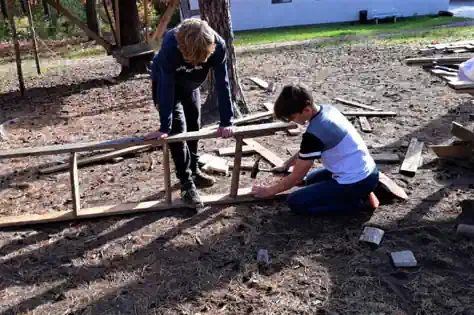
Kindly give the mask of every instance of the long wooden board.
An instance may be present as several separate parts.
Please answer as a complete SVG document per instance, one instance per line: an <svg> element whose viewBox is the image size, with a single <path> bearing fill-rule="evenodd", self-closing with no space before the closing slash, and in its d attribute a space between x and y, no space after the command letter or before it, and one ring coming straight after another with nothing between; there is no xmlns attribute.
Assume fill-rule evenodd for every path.
<svg viewBox="0 0 474 315"><path fill-rule="evenodd" d="M417 170L421 163L420 159L422 158L422 151L424 143L419 141L415 138L412 138L409 145L405 158L400 168L400 173L405 175L412 176L416 174Z"/></svg>
<svg viewBox="0 0 474 315"><path fill-rule="evenodd" d="M135 214L145 212L158 211L162 211L174 209L185 209L190 207L185 204L179 198L175 198L171 204L167 204L165 200L161 200L142 202L136 202L103 206L81 209L78 213L77 219L90 218L128 214ZM58 211L56 212L50 212L42 214L27 215L0 217L0 227L7 227L56 222L67 221L74 219L73 211ZM233 204L280 199L285 197L289 192L282 193L275 196L263 199L258 199L252 196L249 188L238 189L238 194L234 199L228 194L202 195L202 199L205 206Z"/></svg>
<svg viewBox="0 0 474 315"><path fill-rule="evenodd" d="M390 117L397 116L397 113L390 111L349 111L345 112L342 112L343 115L348 116L357 116L376 117Z"/></svg>
<svg viewBox="0 0 474 315"><path fill-rule="evenodd" d="M467 141L474 142L474 132L466 128L460 124L456 122L452 122L452 126L451 133L456 137L462 140Z"/></svg>
<svg viewBox="0 0 474 315"><path fill-rule="evenodd" d="M59 154L75 152L96 151L108 149L120 149L140 145L156 145L163 144L165 141L169 143L196 140L201 139L216 138L216 130L201 130L196 132L189 132L171 136L164 140L154 140L144 141L140 139L136 141L131 140L123 142L117 141L109 141L105 142L101 141L94 142L59 145L25 148L10 150L0 151L0 159L18 157ZM234 131L234 136L240 136L249 138L270 135L278 131L297 128L297 124L292 124L277 122L275 123L262 124L240 127L236 127Z"/></svg>
<svg viewBox="0 0 474 315"><path fill-rule="evenodd" d="M278 166L283 164L284 162L283 160L274 153L269 150L254 140L252 139L243 139L244 143L248 145L253 147L255 150L257 152L264 158L274 166Z"/></svg>
<svg viewBox="0 0 474 315"><path fill-rule="evenodd" d="M372 128L366 116L360 116L359 119L360 126L362 131L368 133L372 132Z"/></svg>
<svg viewBox="0 0 474 315"><path fill-rule="evenodd" d="M347 105L370 110L375 111L382 111L381 109L368 105L367 105L352 101L343 99L341 98L335 98L335 100L339 102Z"/></svg>
<svg viewBox="0 0 474 315"><path fill-rule="evenodd" d="M404 61L408 65L427 65L435 63L439 64L443 64L443 65L460 63L465 61L469 59L469 57L443 57L439 58L409 58Z"/></svg>
<svg viewBox="0 0 474 315"><path fill-rule="evenodd" d="M230 156L235 155L235 147L225 147L227 148L222 148L218 149L219 155L222 156ZM243 146L242 151L243 154L255 153L255 149L251 146L245 145L247 146Z"/></svg>

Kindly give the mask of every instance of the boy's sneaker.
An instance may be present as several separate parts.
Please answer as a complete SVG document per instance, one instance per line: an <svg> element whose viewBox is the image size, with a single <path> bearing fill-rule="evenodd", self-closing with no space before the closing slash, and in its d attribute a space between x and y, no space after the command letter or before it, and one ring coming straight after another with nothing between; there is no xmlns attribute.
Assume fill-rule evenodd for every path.
<svg viewBox="0 0 474 315"><path fill-rule="evenodd" d="M199 209L204 207L202 206L204 206L200 196L195 186L191 186L191 187L182 190L181 193L181 197L185 204L193 208Z"/></svg>
<svg viewBox="0 0 474 315"><path fill-rule="evenodd" d="M196 173L192 175L193 181L197 188L198 187L202 188L206 187L210 187L213 186L216 182L215 178L204 173L198 168L196 171Z"/></svg>

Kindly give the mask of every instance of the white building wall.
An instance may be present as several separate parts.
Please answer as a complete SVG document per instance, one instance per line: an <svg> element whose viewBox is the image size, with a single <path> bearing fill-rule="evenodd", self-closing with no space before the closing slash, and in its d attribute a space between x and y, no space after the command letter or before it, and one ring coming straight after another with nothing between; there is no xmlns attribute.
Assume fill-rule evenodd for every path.
<svg viewBox="0 0 474 315"><path fill-rule="evenodd" d="M377 9L380 11L395 9L401 16L406 16L435 14L442 10L448 10L449 6L449 0L294 0L290 3L284 3L272 4L272 0L230 0L232 23L234 31L289 26L355 21L359 20L359 11ZM198 0L190 0L192 7L196 6Z"/></svg>

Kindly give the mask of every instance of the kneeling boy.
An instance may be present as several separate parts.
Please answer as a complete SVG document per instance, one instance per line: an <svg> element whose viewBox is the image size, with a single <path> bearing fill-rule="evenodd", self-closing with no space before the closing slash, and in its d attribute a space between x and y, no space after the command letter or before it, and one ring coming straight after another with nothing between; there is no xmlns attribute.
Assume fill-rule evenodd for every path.
<svg viewBox="0 0 474 315"><path fill-rule="evenodd" d="M305 186L289 194L288 201L290 209L299 213L314 214L328 212L354 211L366 207L378 183L378 169L363 140L352 124L334 107L330 105L316 105L310 92L301 85L287 85L283 89L276 101L274 107L275 116L279 119L285 121L291 121L302 125L309 122L307 129L303 135L299 152L279 167L279 171L286 171L293 165L293 173L270 186L254 185L252 192L254 196L264 198L272 196L290 189L303 182ZM308 173L315 159L320 159L324 167Z"/></svg>

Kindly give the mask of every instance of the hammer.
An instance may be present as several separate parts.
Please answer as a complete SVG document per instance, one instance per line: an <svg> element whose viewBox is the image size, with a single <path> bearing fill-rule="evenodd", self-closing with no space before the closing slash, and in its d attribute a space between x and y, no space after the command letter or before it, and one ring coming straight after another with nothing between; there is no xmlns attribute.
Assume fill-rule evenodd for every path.
<svg viewBox="0 0 474 315"><path fill-rule="evenodd" d="M266 172L278 173L289 174L290 172L288 171L284 172L280 172L270 169L261 169L259 166L260 161L262 158L263 157L259 157L255 162L252 168L252 170L250 176L253 179L255 179L257 175L257 173L261 171Z"/></svg>

